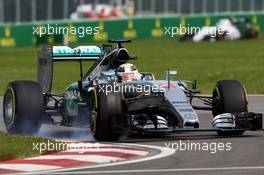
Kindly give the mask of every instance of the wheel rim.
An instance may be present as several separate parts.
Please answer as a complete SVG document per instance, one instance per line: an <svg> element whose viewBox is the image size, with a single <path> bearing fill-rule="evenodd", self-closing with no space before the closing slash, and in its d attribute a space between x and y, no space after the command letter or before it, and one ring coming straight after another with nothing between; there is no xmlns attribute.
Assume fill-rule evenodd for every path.
<svg viewBox="0 0 264 175"><path fill-rule="evenodd" d="M7 125L8 125L13 121L14 111L14 102L12 94L8 93L5 98L4 109L4 118Z"/></svg>

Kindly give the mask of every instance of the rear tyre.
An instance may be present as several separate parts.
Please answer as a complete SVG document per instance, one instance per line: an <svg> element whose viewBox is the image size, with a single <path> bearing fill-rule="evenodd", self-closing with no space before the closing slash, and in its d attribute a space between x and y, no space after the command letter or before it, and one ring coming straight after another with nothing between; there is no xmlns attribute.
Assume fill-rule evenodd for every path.
<svg viewBox="0 0 264 175"><path fill-rule="evenodd" d="M244 87L240 81L236 80L221 80L223 81L218 81L213 91L213 108L212 113L214 117L220 114L225 113L237 113L246 112L248 111L247 106L248 104L246 92ZM220 131L219 130L218 135L239 135L243 134L244 131L231 131L233 132L227 131Z"/></svg>
<svg viewBox="0 0 264 175"><path fill-rule="evenodd" d="M4 95L3 108L3 115L4 121L6 128L9 133L22 134L33 134L38 132L41 126L41 119L44 113L44 106L43 97L40 85L38 83L31 81L15 81L9 83L7 87Z"/></svg>
<svg viewBox="0 0 264 175"><path fill-rule="evenodd" d="M92 94L92 98L95 103L94 104L94 109L92 113L90 127L91 125L91 132L95 139L99 141L114 141L118 140L120 136L125 132L123 131L127 128L128 119L123 98L123 94L118 92L110 92L106 94L105 92L101 92L97 90L94 90Z"/></svg>

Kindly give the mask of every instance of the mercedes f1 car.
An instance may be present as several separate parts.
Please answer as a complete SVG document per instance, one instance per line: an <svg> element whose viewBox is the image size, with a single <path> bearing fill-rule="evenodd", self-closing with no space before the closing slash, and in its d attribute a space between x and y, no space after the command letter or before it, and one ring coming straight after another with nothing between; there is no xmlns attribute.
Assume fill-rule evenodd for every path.
<svg viewBox="0 0 264 175"><path fill-rule="evenodd" d="M125 72L123 65L131 60L135 59L138 57L130 55L127 49L121 44L130 40L110 40L110 43L117 43L117 48L110 45L103 45L102 47L92 46L80 46L73 49L66 46L61 46L45 47L38 53L38 82L30 81L14 81L9 83L6 89L3 106L4 118L5 125L8 132L13 133L32 134L38 132L42 124L45 123L69 126L90 127L91 132L95 139L99 141L115 141L123 134L128 132L144 134L161 133L168 134L186 131L214 131L221 135L240 135L247 130L258 130L262 129L262 114L248 112L248 104L247 95L241 82L237 80L222 80L217 82L213 90L212 96L197 95L201 92L196 87L196 81L189 81L181 80L173 81L172 77L176 75L177 71L166 71L166 80L155 80L153 73L138 73L141 75L136 79L124 79L120 79L118 72ZM57 94L52 93L53 64L56 62L78 62L80 65L80 80L69 85L65 92ZM199 128L200 124L196 110L208 110L212 111L212 128ZM94 62L89 70L84 74L82 63L86 61ZM193 104L193 99L197 99L203 102L203 105L198 106ZM135 69L132 65L131 69Z"/></svg>

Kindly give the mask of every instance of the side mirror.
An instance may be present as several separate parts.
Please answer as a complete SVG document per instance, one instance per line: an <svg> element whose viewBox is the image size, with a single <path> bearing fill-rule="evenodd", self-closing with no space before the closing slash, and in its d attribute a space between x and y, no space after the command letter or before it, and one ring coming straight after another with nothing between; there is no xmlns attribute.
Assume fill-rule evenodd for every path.
<svg viewBox="0 0 264 175"><path fill-rule="evenodd" d="M177 71L166 71L166 80L170 80L172 78L170 77L175 77L177 75Z"/></svg>
<svg viewBox="0 0 264 175"><path fill-rule="evenodd" d="M177 72L178 71L166 71L166 79L168 83L168 89L170 89L170 81L171 77L176 76Z"/></svg>

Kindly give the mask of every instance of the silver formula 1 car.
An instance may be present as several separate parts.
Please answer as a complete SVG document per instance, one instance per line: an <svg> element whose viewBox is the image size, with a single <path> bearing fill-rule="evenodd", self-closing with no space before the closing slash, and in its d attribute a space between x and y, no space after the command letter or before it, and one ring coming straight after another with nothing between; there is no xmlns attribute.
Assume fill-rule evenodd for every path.
<svg viewBox="0 0 264 175"><path fill-rule="evenodd" d="M67 126L89 127L93 136L100 141L115 141L123 134L127 132L146 134L151 134L155 133L164 134L168 134L186 131L215 131L220 135L240 135L247 130L257 130L262 129L262 114L248 112L248 107L247 95L241 82L237 80L222 80L217 82L213 90L212 96L206 96L196 95L201 92L196 88L196 81L185 81L183 80L173 81L172 77L176 75L177 71L166 71L166 80L156 80L152 73L142 73L135 71L138 75L136 79L131 78L130 74L123 74L127 68L123 65L136 57L129 54L127 49L121 44L130 40L110 40L111 43L117 43L117 47L112 47L112 45L103 45L101 48L96 46L81 46L73 49L65 46L44 47L38 56L38 82L28 81L13 81L8 84L4 97L3 109L4 113L4 121L8 132L13 133L22 133L31 134L38 131L42 123L46 123ZM80 63L80 80L75 83L69 85L65 92L59 94L55 94L51 92L54 62L65 62L67 61ZM195 110L208 110L212 111L212 128L199 128L200 123L199 118ZM90 61L94 63L87 72L83 74L82 62ZM203 102L203 106L197 106L192 104L194 98ZM132 72L136 70L133 65L129 65Z"/></svg>

